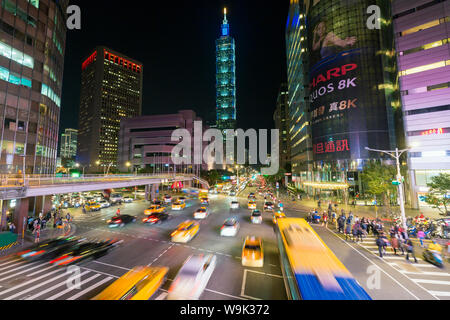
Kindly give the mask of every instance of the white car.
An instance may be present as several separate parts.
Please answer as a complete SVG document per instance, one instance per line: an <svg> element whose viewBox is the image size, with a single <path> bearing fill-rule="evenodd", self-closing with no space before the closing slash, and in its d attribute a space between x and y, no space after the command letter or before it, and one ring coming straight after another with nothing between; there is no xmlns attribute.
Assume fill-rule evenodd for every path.
<svg viewBox="0 0 450 320"><path fill-rule="evenodd" d="M237 219L235 218L230 218L226 220L221 228L221 230L220 235L226 237L232 237L236 236L238 231L240 227L240 225Z"/></svg>
<svg viewBox="0 0 450 320"><path fill-rule="evenodd" d="M185 262L178 273L168 291L167 300L198 300L206 287L216 266L217 260L216 255L192 255Z"/></svg>
<svg viewBox="0 0 450 320"><path fill-rule="evenodd" d="M201 207L203 208L197 209L194 213L194 218L197 219L206 219L209 215L209 210L205 207Z"/></svg>
<svg viewBox="0 0 450 320"><path fill-rule="evenodd" d="M110 201L112 204L117 203L121 203L123 200L123 198L121 194L119 193L112 193L110 197Z"/></svg>
<svg viewBox="0 0 450 320"><path fill-rule="evenodd" d="M102 200L97 203L100 204L101 208L106 208L110 207L110 203L106 200Z"/></svg>
<svg viewBox="0 0 450 320"><path fill-rule="evenodd" d="M251 222L254 224L262 224L263 220L261 213L259 210L254 210L251 216Z"/></svg>
<svg viewBox="0 0 450 320"><path fill-rule="evenodd" d="M131 203L135 200L134 199L130 197L127 197L123 198L123 201L126 203Z"/></svg>
<svg viewBox="0 0 450 320"><path fill-rule="evenodd" d="M239 202L237 201L232 201L231 204L231 209L239 209Z"/></svg>

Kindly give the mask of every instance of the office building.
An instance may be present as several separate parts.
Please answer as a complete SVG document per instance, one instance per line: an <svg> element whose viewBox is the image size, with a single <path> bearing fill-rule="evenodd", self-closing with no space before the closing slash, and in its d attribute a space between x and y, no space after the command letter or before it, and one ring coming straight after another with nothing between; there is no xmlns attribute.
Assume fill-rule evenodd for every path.
<svg viewBox="0 0 450 320"><path fill-rule="evenodd" d="M76 157L77 153L77 140L78 130L72 129L65 129L65 131L61 136L60 157L60 158L65 159L73 159Z"/></svg>
<svg viewBox="0 0 450 320"><path fill-rule="evenodd" d="M235 58L235 40L230 34L230 26L227 19L227 11L225 8L224 13L224 19L221 28L221 34L220 38L216 40L216 102L217 128L221 130L232 129L236 129L236 81Z"/></svg>
<svg viewBox="0 0 450 320"><path fill-rule="evenodd" d="M279 146L280 156L279 154L280 167L286 170L290 173L291 166L290 165L291 154L290 145L290 138L289 131L290 127L289 116L289 95L287 89L287 84L282 84L278 95L277 102L277 106L274 115L275 128L279 130Z"/></svg>
<svg viewBox="0 0 450 320"><path fill-rule="evenodd" d="M428 205L424 202L428 189L427 184L431 182L431 178L442 173L450 173L450 16L450 1L434 0L398 0L393 2L393 16L399 72L400 86L407 146L411 147L408 159L410 184L411 189L410 198L412 205L417 208Z"/></svg>
<svg viewBox="0 0 450 320"><path fill-rule="evenodd" d="M0 109L2 120L1 134L0 173L16 173L24 170L28 174L51 174L55 172L58 147L59 121L60 115L66 34L66 9L69 1L41 0L18 1L14 0L2 0L0 10Z"/></svg>
<svg viewBox="0 0 450 320"><path fill-rule="evenodd" d="M98 172L117 169L118 146L120 123L122 119L132 118L141 115L142 105L143 63L105 47L100 46L82 63L81 88L77 160L81 166L86 167L86 172Z"/></svg>

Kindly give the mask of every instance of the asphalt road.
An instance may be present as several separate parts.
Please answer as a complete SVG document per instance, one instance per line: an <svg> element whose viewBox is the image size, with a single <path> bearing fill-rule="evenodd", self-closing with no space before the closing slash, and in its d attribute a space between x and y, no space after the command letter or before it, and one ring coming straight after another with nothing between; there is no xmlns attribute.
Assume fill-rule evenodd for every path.
<svg viewBox="0 0 450 320"><path fill-rule="evenodd" d="M186 209L179 211L168 210L174 218L160 225L144 225L141 221L144 210L149 204L143 200L121 205L121 213L138 216L137 222L118 229L109 229L106 221L115 214L117 207L107 208L95 213L82 214L80 209L71 209L78 236L94 239L119 239L124 241L121 246L98 260L79 264L80 270L50 267L45 262L28 263L10 258L0 260L0 300L16 299L46 300L85 300L93 297L133 267L140 265L157 266L164 266L169 268L168 280L152 299L165 299L167 290L185 260L192 254L216 254L218 262L201 300L285 300L286 294L280 268L279 256L270 213L263 213L264 221L262 225L251 225L246 196L251 190L243 191L244 197L239 198L240 210L230 210L230 202L232 198L222 195L211 197L209 206L211 213L207 219L200 221L200 232L193 240L186 244L170 243L170 233L182 222L193 217L195 210L200 207L198 200L188 200ZM416 299L449 299L450 274L422 261L417 265L413 266L395 258L391 260L381 260L367 248L359 244L345 242L333 232L321 226L314 226L315 230L365 289L373 299L403 300ZM244 239L250 235L262 237L265 254L264 268L250 268L241 266L241 252ZM224 221L231 216L240 217L241 227L235 238L221 237L219 231ZM73 272L81 272L81 283L79 289L68 286L72 281ZM285 213L289 217L303 217L304 213L294 208L288 208ZM258 202L258 209L262 209L262 198ZM365 244L370 247L370 238Z"/></svg>

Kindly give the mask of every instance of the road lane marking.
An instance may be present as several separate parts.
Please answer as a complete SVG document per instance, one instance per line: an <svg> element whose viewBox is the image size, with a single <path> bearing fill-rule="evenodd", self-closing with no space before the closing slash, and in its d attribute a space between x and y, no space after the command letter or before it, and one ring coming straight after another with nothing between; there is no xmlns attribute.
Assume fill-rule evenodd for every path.
<svg viewBox="0 0 450 320"><path fill-rule="evenodd" d="M243 300L248 300L237 296L236 296L224 293L209 289L205 289L205 291L211 292L217 294L233 298Z"/></svg>
<svg viewBox="0 0 450 320"><path fill-rule="evenodd" d="M18 260L11 260L11 261L1 264L0 263L0 267L4 266L5 265L11 264L12 263L20 261Z"/></svg>
<svg viewBox="0 0 450 320"><path fill-rule="evenodd" d="M91 261L95 263L104 265L117 268L125 270L130 271L131 269L119 266L106 263L101 262L94 260L95 261Z"/></svg>
<svg viewBox="0 0 450 320"><path fill-rule="evenodd" d="M0 292L0 296L4 295L5 294L18 289L25 286L42 279L56 273L61 271L62 270L58 269L51 272L37 278L32 279L26 282L19 285L13 287L4 291ZM65 275L64 273L63 275ZM53 279L52 280L53 282ZM39 285L40 287L40 284Z"/></svg>
<svg viewBox="0 0 450 320"><path fill-rule="evenodd" d="M103 272L93 269L92 269L85 267L79 267L82 269L88 270L94 272L94 273L98 273L111 277L118 279L120 277L107 273Z"/></svg>
<svg viewBox="0 0 450 320"><path fill-rule="evenodd" d="M0 273L0 276L2 276L9 273L20 270L21 269L25 268L32 265L36 264L38 262L32 262L34 263L26 264L20 267L14 268L8 271ZM17 274L16 272L15 275ZM2 280L1 278L0 280Z"/></svg>
<svg viewBox="0 0 450 320"><path fill-rule="evenodd" d="M75 295L65 300L74 300L80 297L98 287L111 280L113 279L110 277L108 277L98 282L82 291ZM95 277L92 277L88 279L84 282L86 283L92 280Z"/></svg>
<svg viewBox="0 0 450 320"><path fill-rule="evenodd" d="M244 296L245 292L246 281L247 275L247 269L244 269L243 279L242 282L241 291L240 295L243 296Z"/></svg>
<svg viewBox="0 0 450 320"><path fill-rule="evenodd" d="M372 265L373 265L401 287L412 296L417 300L421 300L398 281L389 274L379 266L373 262L367 257L340 237L335 234L335 233L328 229L326 230L329 232L340 240L360 255L365 259ZM398 270L394 268L391 266L394 270L399 271ZM425 290L424 288L425 292L429 292Z"/></svg>
<svg viewBox="0 0 450 320"><path fill-rule="evenodd" d="M432 291L430 291L434 294L433 295L446 297L450 297L450 292L433 291Z"/></svg>
<svg viewBox="0 0 450 320"><path fill-rule="evenodd" d="M168 293L166 292L164 292L158 296L155 300L163 300L167 297Z"/></svg>
<svg viewBox="0 0 450 320"><path fill-rule="evenodd" d="M61 286L66 285L66 282L62 282L53 286L32 296L26 298L25 300L34 300L34 299L47 293L52 291ZM89 273L91 271L85 271L79 275L80 277L85 275Z"/></svg>
<svg viewBox="0 0 450 320"><path fill-rule="evenodd" d="M6 270L12 267L22 264L23 264L27 261L21 261L19 262L18 262L14 264L13 264L1 269L1 271Z"/></svg>
<svg viewBox="0 0 450 320"><path fill-rule="evenodd" d="M427 271L416 272L403 270L399 272L410 274L424 275L437 276L450 277L450 274L441 272L425 272Z"/></svg>
<svg viewBox="0 0 450 320"><path fill-rule="evenodd" d="M450 286L450 281L442 281L436 280L418 279L413 279L415 282L427 284L432 284L445 285Z"/></svg>

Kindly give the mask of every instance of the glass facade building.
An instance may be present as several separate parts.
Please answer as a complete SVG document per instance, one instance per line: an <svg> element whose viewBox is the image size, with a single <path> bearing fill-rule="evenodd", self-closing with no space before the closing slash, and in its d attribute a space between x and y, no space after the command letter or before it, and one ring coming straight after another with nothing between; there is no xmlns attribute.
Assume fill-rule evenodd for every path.
<svg viewBox="0 0 450 320"><path fill-rule="evenodd" d="M140 116L142 111L143 64L105 47L99 47L82 63L81 89L78 142L77 161L86 168L86 172L102 172L106 167L118 168L118 149L120 126L120 120Z"/></svg>
<svg viewBox="0 0 450 320"><path fill-rule="evenodd" d="M223 130L236 128L236 92L235 47L235 42L234 38L230 36L230 27L227 18L227 12L225 8L223 23L221 29L221 37L216 40L216 114L217 128Z"/></svg>
<svg viewBox="0 0 450 320"><path fill-rule="evenodd" d="M55 171L58 147L58 141L64 59L66 35L66 11L69 1L41 0L15 1L17 0L2 0L0 8L0 98L1 138L0 169L1 173L16 173L25 169L26 174L50 174Z"/></svg>
<svg viewBox="0 0 450 320"><path fill-rule="evenodd" d="M77 142L78 130L72 129L65 129L65 132L61 135L61 139L60 156L63 159L71 159L76 157L77 153Z"/></svg>
<svg viewBox="0 0 450 320"><path fill-rule="evenodd" d="M280 88L277 100L277 106L274 115L275 128L279 130L280 132L279 138L280 152L279 158L280 162L280 167L289 170L290 168L290 136L289 131L290 127L289 118L289 103L288 105L289 95L287 89L287 84L283 83Z"/></svg>

